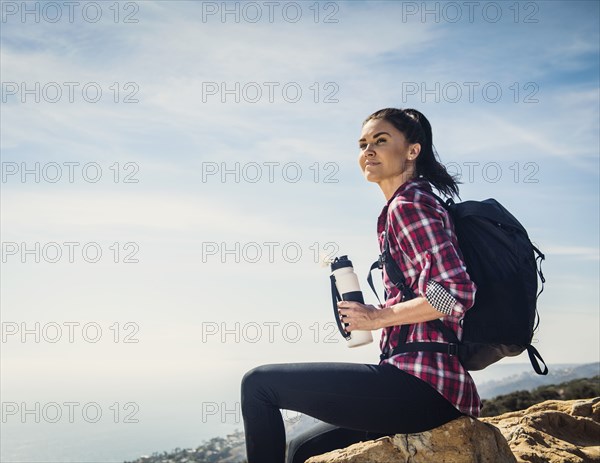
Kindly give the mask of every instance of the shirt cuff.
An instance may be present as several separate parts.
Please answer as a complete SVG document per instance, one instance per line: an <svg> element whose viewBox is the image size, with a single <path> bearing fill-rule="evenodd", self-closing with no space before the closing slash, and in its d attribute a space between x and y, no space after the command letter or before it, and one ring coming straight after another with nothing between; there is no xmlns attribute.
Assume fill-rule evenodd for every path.
<svg viewBox="0 0 600 463"><path fill-rule="evenodd" d="M446 315L451 315L453 309L457 303L454 297L440 284L433 280L428 280L425 296L429 303L440 312Z"/></svg>

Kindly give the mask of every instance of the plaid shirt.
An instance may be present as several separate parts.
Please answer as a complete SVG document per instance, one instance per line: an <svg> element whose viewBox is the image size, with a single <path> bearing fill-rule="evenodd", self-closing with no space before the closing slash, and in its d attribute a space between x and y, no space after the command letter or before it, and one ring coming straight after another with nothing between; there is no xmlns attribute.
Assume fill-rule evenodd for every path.
<svg viewBox="0 0 600 463"><path fill-rule="evenodd" d="M389 246L390 252L405 277L407 285L419 296L425 296L433 307L439 310L443 322L455 331L460 339L463 335L459 322L474 302L476 287L467 274L452 223L447 212L432 195L426 193L432 191L429 182L421 178L414 178L401 185L386 205L378 219L377 229L380 249L383 249L384 231L387 224ZM410 352L396 355L381 362L391 364L429 383L462 413L477 417L481 409L480 399L472 378L460 363L457 357L435 352ZM448 342L441 333L424 323L416 323L409 326L407 342ZM393 326L382 329L380 348L390 351L397 345L401 326ZM384 268L384 283L388 296L384 306L388 307L400 302L402 295L389 279Z"/></svg>

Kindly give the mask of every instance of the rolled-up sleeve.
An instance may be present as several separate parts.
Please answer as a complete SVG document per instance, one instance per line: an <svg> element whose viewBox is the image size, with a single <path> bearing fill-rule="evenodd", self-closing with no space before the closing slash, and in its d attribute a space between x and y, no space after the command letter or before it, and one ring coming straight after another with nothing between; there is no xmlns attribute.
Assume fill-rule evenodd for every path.
<svg viewBox="0 0 600 463"><path fill-rule="evenodd" d="M467 273L452 225L446 211L442 211L426 200L418 201L406 201L399 197L390 204L388 219L388 227L392 255L402 254L402 258L408 261L406 278L410 282L416 282L418 295L426 297L432 306L446 316L462 318L467 310L474 305L476 286Z"/></svg>

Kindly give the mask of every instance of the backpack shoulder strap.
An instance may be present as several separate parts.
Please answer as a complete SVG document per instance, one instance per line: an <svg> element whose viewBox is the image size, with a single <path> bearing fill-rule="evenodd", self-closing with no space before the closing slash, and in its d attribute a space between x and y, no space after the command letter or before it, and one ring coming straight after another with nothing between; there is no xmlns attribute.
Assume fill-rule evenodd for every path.
<svg viewBox="0 0 600 463"><path fill-rule="evenodd" d="M384 249L381 257L383 265L385 266L386 272L392 283L403 293L402 301L408 300L416 297L416 295L412 289L407 285L403 274L395 260L393 258L389 249L389 243L387 229L384 233Z"/></svg>
<svg viewBox="0 0 600 463"><path fill-rule="evenodd" d="M378 260L371 265L367 279L369 285L376 296L381 305L381 301L374 286L372 279L372 271L377 268L381 269L385 268L387 274L392 283L402 292L403 296L402 300L408 300L416 297L414 291L407 285L403 274L399 267L391 255L389 249L389 245L387 227L387 221L386 224L386 228L384 231L384 246L382 254L379 256ZM383 298L387 299L387 294L385 294Z"/></svg>
<svg viewBox="0 0 600 463"><path fill-rule="evenodd" d="M381 299L379 297L373 283L372 274L373 270L377 269L383 269L382 256L380 255L377 261L374 262L371 266L367 277L367 281L372 290L376 297L380 305L382 305ZM388 299L387 298L387 294L384 288L384 300Z"/></svg>

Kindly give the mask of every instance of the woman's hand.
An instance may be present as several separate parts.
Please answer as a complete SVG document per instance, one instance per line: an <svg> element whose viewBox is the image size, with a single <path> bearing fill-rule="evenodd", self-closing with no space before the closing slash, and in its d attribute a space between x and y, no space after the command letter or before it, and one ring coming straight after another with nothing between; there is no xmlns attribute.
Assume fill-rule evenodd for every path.
<svg viewBox="0 0 600 463"><path fill-rule="evenodd" d="M345 327L345 331L350 332L354 330L376 330L382 328L383 326L380 319L380 310L376 307L372 305L365 305L357 302L347 301L340 301L338 304L338 310L342 322L349 325Z"/></svg>

